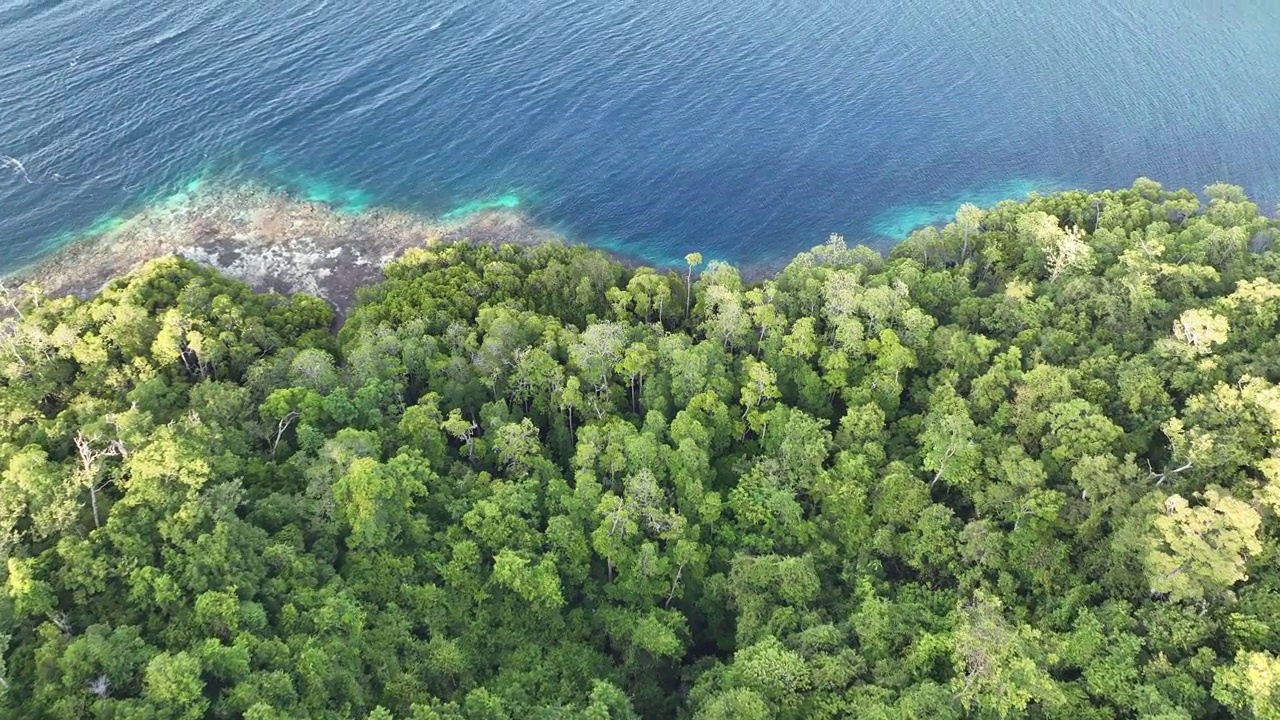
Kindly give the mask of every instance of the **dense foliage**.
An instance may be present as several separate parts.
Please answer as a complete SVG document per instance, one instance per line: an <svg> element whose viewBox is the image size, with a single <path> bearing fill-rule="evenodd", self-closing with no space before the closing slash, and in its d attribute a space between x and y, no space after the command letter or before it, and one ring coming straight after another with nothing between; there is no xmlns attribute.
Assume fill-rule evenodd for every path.
<svg viewBox="0 0 1280 720"><path fill-rule="evenodd" d="M1208 187L1208 201L1143 180L1127 191L1061 194L959 212L953 224L919 231L887 257L833 238L762 283L746 284L732 267L690 256L687 272L633 271L587 248L449 245L412 251L369 290L335 337L332 310L315 298L262 295L185 261L162 259L89 299L16 299L0 350L0 713L15 718L740 718L1280 718L1280 341L1280 254L1270 249L1278 228L1233 186Z"/></svg>

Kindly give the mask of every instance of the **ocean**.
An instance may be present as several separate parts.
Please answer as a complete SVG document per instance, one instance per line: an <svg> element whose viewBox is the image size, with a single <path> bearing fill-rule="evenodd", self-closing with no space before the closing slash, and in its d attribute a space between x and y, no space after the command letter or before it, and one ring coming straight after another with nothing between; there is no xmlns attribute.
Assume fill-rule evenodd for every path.
<svg viewBox="0 0 1280 720"><path fill-rule="evenodd" d="M1270 212L1280 195L1280 0L891 0L887 1L459 0L308 1L0 0L0 268L14 268L204 179L259 182L353 212L384 205L434 216L455 216L486 207L513 207L569 238L659 263L675 263L689 251L742 264L775 263L836 233L885 249L921 224L944 220L965 200L986 204L1036 191L1128 185L1140 175L1194 190L1220 180L1240 184Z"/></svg>

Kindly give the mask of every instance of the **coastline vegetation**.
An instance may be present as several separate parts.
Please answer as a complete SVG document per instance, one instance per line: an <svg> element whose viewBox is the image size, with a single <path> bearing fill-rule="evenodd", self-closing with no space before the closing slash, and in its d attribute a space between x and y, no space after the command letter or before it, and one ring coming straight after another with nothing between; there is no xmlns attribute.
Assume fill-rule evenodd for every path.
<svg viewBox="0 0 1280 720"><path fill-rule="evenodd" d="M450 243L408 251L361 295L335 335L333 308L313 296L260 293L186 259L160 258L87 299L12 292L0 351L0 715L18 718L720 719L791 718L1280 718L1280 254L1272 247L1280 228L1232 185L1207 187L1207 200L1142 179L1124 191L1066 192L957 212L954 223L917 231L887 256L834 237L758 283L692 253L678 271L629 268L587 247Z"/></svg>

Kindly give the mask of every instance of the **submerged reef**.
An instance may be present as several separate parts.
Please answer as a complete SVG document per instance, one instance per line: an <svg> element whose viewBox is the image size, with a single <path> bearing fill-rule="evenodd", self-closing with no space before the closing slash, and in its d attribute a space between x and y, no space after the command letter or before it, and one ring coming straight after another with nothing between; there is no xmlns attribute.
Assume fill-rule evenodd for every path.
<svg viewBox="0 0 1280 720"><path fill-rule="evenodd" d="M322 297L343 312L353 304L357 287L380 281L383 267L408 248L464 239L475 242L528 244L557 239L554 235L531 224L521 212L504 204L479 204L474 212L451 213L439 219L397 209L372 207L354 213L332 203L305 198L252 183L225 186L205 183L149 206L128 217L109 223L70 243L39 262L12 274L10 281L35 283L50 295L92 296L112 279L134 271L149 259L173 254L206 264L261 291L303 292Z"/></svg>

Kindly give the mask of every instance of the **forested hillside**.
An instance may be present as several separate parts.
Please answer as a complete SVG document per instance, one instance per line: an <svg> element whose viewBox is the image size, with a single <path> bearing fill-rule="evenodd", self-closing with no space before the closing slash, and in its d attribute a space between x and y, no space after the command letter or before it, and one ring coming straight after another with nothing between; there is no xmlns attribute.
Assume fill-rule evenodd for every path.
<svg viewBox="0 0 1280 720"><path fill-rule="evenodd" d="M1278 228L1233 186L1208 187L1207 203L1143 180L1127 191L1059 194L982 210L966 205L946 228L919 231L887 257L833 238L762 283L745 283L734 268L692 256L687 271L633 270L584 247L447 245L410 251L332 334L333 310L316 298L262 295L183 260L157 260L88 301L15 294L0 348L0 716L19 718L705 719L806 718L1280 718L1280 256L1272 247Z"/></svg>

